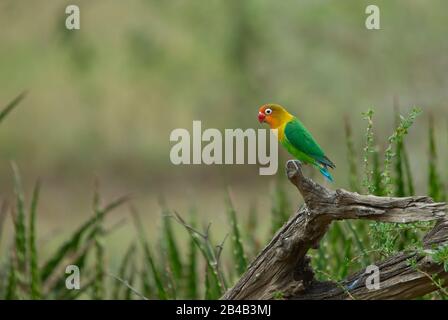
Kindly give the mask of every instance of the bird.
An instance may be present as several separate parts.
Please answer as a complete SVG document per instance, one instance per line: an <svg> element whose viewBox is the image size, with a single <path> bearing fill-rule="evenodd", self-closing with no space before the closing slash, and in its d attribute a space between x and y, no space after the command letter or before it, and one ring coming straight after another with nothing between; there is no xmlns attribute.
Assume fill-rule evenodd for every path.
<svg viewBox="0 0 448 320"><path fill-rule="evenodd" d="M277 136L279 141L285 149L299 161L306 164L310 164L319 169L320 172L328 181L333 182L334 180L328 169L335 169L335 165L325 154L323 150L303 124L294 116L288 112L285 108L278 104L269 103L261 106L258 113L258 119L260 123L266 123L270 126L271 130L277 129Z"/></svg>

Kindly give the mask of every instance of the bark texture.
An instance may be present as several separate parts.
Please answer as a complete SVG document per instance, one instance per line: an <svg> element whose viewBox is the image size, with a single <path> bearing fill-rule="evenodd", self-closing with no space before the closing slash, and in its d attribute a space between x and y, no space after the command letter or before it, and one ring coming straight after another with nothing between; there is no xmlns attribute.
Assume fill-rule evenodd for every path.
<svg viewBox="0 0 448 320"><path fill-rule="evenodd" d="M413 197L380 197L369 195L362 195L341 189L334 191L320 185L303 175L300 163L289 161L286 167L288 178L297 187L304 199L305 203L276 234L270 242L253 261L234 287L226 292L222 299L272 299L280 295L285 299L409 299L421 296L437 289L430 277L436 275L447 283L448 273L443 271L443 267L430 259L428 255L422 255L417 252L401 252L381 262L371 262L380 268L380 289L370 291L365 285L368 275L365 270L360 270L338 283L332 282L319 282L314 277L314 273L310 265L310 259L306 255L310 248L316 248L333 220L354 219L367 219L384 222L405 223L437 220L435 227L424 236L424 248L429 250L439 245L448 244L448 222L445 203L435 203L431 198L423 196ZM410 266L410 258L417 264Z"/></svg>

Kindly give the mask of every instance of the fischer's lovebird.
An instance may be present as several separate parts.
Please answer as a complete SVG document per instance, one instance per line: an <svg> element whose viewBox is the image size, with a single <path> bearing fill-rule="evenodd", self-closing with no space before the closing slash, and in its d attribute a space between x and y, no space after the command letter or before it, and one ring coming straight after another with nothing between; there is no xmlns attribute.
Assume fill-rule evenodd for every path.
<svg viewBox="0 0 448 320"><path fill-rule="evenodd" d="M325 178L332 182L333 179L327 168L335 168L334 163L327 157L322 149L311 134L297 118L292 115L284 108L277 104L266 104L260 107L258 115L258 119L260 123L266 122L270 127L272 129L278 129L278 139L288 152L301 162L317 167Z"/></svg>

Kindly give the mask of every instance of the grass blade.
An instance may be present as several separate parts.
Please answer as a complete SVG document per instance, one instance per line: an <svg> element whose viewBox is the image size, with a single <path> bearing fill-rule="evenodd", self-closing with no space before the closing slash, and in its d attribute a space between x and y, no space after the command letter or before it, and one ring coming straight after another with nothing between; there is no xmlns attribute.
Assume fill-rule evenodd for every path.
<svg viewBox="0 0 448 320"><path fill-rule="evenodd" d="M365 266L369 265L368 255L367 252L366 248L363 243L363 242L359 235L357 231L350 221L345 220L345 225L347 226L354 238L357 246L360 252L361 252L362 258L364 265Z"/></svg>
<svg viewBox="0 0 448 320"><path fill-rule="evenodd" d="M134 221L135 226L137 230L139 240L143 249L145 260L148 268L151 270L155 284L157 289L158 297L159 299L164 300L168 299L168 295L164 287L162 279L154 261L150 248L143 229L141 221L135 209L131 208L131 210Z"/></svg>
<svg viewBox="0 0 448 320"><path fill-rule="evenodd" d="M30 272L31 290L31 299L40 299L41 295L41 289L40 276L38 266L38 254L36 246L36 231L35 222L36 218L37 206L39 198L40 188L40 181L37 181L33 193L30 211L29 220L29 228L28 226L29 233L29 237L28 242L29 248L28 248L30 256L29 263Z"/></svg>
<svg viewBox="0 0 448 320"><path fill-rule="evenodd" d="M25 217L24 198L21 180L19 170L16 164L12 162L12 166L14 177L14 185L16 200L15 230L15 240L17 260L18 267L20 272L24 272L26 268L26 234Z"/></svg>
<svg viewBox="0 0 448 320"><path fill-rule="evenodd" d="M104 267L105 264L104 259L104 246L102 241L103 240L99 238L102 231L98 230L95 234L94 239L95 239L94 243L95 255L95 276L93 286L93 299L100 300L104 299L105 294L104 277L105 268Z"/></svg>
<svg viewBox="0 0 448 320"><path fill-rule="evenodd" d="M118 277L122 279L124 279L126 276L130 265L133 260L136 248L135 244L133 242L126 251L126 252L122 260L119 268ZM120 282L116 282L113 292L112 297L115 301L116 300L120 299L120 295L122 286Z"/></svg>
<svg viewBox="0 0 448 320"><path fill-rule="evenodd" d="M188 262L186 285L187 290L186 294L188 299L198 299L198 289L197 284L198 280L197 271L197 248L194 240L190 237L189 241ZM190 225L194 228L196 228L196 220L195 211L191 211Z"/></svg>
<svg viewBox="0 0 448 320"><path fill-rule="evenodd" d="M5 296L5 300L13 300L18 299L17 284L17 277L15 265L15 262L13 254L11 253L9 261L9 264L8 277Z"/></svg>
<svg viewBox="0 0 448 320"><path fill-rule="evenodd" d="M211 272L209 273L211 277L213 284L215 284L219 287L220 295L227 289L227 284L224 275L221 271L220 266L220 258L222 251L223 244L226 238L224 240L218 248L219 252L215 252L214 247L211 243L209 231L210 231L210 224L206 227L205 233L202 233L192 227L186 223L178 213L174 212L176 219L180 224L184 226L187 231L204 258L208 267L210 268Z"/></svg>
<svg viewBox="0 0 448 320"><path fill-rule="evenodd" d="M8 206L7 201L2 201L1 205L0 206L0 251L1 249L1 243L3 231L3 229L5 218L6 220Z"/></svg>
<svg viewBox="0 0 448 320"><path fill-rule="evenodd" d="M95 254L95 275L93 285L93 300L100 300L104 299L104 276L105 272L104 251L103 239L102 238L103 230L101 225L102 221L101 211L99 207L100 205L100 201L99 184L97 180L95 183L95 188L93 200L93 207L94 215L96 219L94 228L93 235Z"/></svg>
<svg viewBox="0 0 448 320"><path fill-rule="evenodd" d="M164 237L163 241L166 246L166 251L168 255L169 267L176 283L177 283L182 279L183 275L183 265L181 260L179 251L177 243L174 235L172 223L171 219L170 214L161 201L162 209L163 235Z"/></svg>
<svg viewBox="0 0 448 320"><path fill-rule="evenodd" d="M351 191L355 192L359 192L358 177L356 155L353 139L353 136L351 126L347 115L344 120L345 126L345 131L347 147L347 157L349 168L349 184Z"/></svg>
<svg viewBox="0 0 448 320"><path fill-rule="evenodd" d="M95 227L98 218L102 219L110 212L121 205L129 200L129 196L124 196L110 203L105 207L101 209L97 216L93 216L74 232L70 238L70 239L63 243L56 252L45 264L42 269L41 274L41 280L45 282L65 257L74 252L78 249L82 241L83 236L93 227Z"/></svg>
<svg viewBox="0 0 448 320"><path fill-rule="evenodd" d="M142 294L146 297L152 297L153 289L147 272L145 267L144 270L139 272L141 278Z"/></svg>
<svg viewBox="0 0 448 320"><path fill-rule="evenodd" d="M405 185L404 181L403 162L403 142L401 141L396 144L395 154L396 152L395 163L395 196L401 197L405 196Z"/></svg>
<svg viewBox="0 0 448 320"><path fill-rule="evenodd" d="M412 196L416 195L415 194L414 184L413 179L412 171L411 169L408 155L406 151L405 145L403 143L402 156L403 154L404 167L406 175L407 189L407 195Z"/></svg>
<svg viewBox="0 0 448 320"><path fill-rule="evenodd" d="M221 288L219 282L217 278L214 274L215 274L215 272L209 265L205 265L205 297L203 297L207 300L214 300L218 299L221 295Z"/></svg>
<svg viewBox="0 0 448 320"><path fill-rule="evenodd" d="M352 257L352 241L348 240L349 241L345 241L343 245L344 247L344 253L343 258L341 263L341 267L339 272L339 276L340 278L344 278L347 276L348 272L349 262L349 258Z"/></svg>
<svg viewBox="0 0 448 320"><path fill-rule="evenodd" d="M380 196L384 195L384 191L382 183L381 174L380 162L379 157L379 151L377 146L373 151L372 156L372 169L373 187L374 188L370 187L374 194L378 196Z"/></svg>
<svg viewBox="0 0 448 320"><path fill-rule="evenodd" d="M0 113L0 124L4 119L23 99L26 95L26 92L23 92L16 97L16 98L3 108L1 112Z"/></svg>
<svg viewBox="0 0 448 320"><path fill-rule="evenodd" d="M144 295L139 292L132 286L133 280L135 276L135 270L133 267L131 270L131 280L129 281L127 281L121 278L110 273L109 274L109 275L122 284L128 288L125 298L125 300L129 300L131 299L130 294L133 293L138 296L142 299L145 300L149 300Z"/></svg>
<svg viewBox="0 0 448 320"><path fill-rule="evenodd" d="M133 287L134 282L136 274L135 266L133 265L131 265L131 266L128 278L129 279L126 283L125 281L124 284L127 288L126 292L125 290L124 300L132 300L132 294L137 294L138 291ZM138 292L138 296L142 298L144 300L148 300L144 296L139 293Z"/></svg>
<svg viewBox="0 0 448 320"><path fill-rule="evenodd" d="M429 118L429 152L428 175L428 182L429 196L433 198L436 201L444 201L444 198L442 185L439 179L439 175L437 171L437 154L435 137L434 130L434 121L432 115Z"/></svg>
<svg viewBox="0 0 448 320"><path fill-rule="evenodd" d="M247 261L243 246L241 239L241 234L237 219L235 210L233 204L231 200L230 192L228 189L227 195L226 202L228 218L232 229L232 237L231 235L232 243L232 251L238 275L240 275L246 271L247 267Z"/></svg>
<svg viewBox="0 0 448 320"><path fill-rule="evenodd" d="M397 141L395 149L395 177L394 181L395 185L395 195L401 197L405 196L405 188L403 168L403 158L404 142L401 140ZM399 114L398 99L394 97L394 111L395 127L398 127L400 119Z"/></svg>

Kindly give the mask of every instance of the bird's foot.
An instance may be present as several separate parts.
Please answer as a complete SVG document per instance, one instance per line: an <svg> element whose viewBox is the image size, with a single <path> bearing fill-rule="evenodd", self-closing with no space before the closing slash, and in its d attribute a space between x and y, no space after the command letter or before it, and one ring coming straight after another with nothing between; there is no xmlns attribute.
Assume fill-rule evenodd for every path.
<svg viewBox="0 0 448 320"><path fill-rule="evenodd" d="M291 161L293 163L297 171L299 170L299 165L303 164L298 160L292 159L290 160L288 160L287 163L288 165Z"/></svg>

